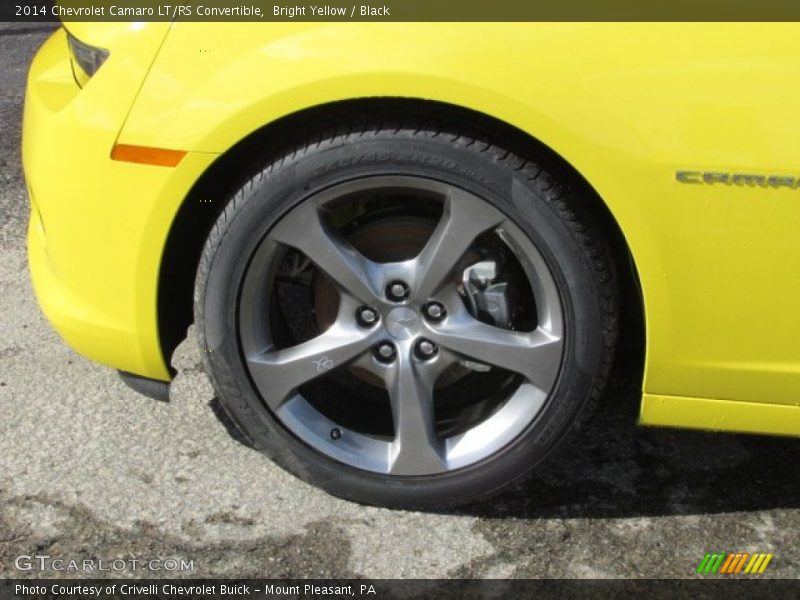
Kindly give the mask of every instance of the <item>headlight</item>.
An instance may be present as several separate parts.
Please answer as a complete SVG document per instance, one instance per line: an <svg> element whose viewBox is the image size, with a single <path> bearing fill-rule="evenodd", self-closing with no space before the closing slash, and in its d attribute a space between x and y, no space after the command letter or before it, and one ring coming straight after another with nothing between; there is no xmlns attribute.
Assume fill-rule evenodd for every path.
<svg viewBox="0 0 800 600"><path fill-rule="evenodd" d="M109 56L108 50L101 48L91 46L79 40L67 31L73 72L75 78L78 84L83 87L102 65Z"/></svg>

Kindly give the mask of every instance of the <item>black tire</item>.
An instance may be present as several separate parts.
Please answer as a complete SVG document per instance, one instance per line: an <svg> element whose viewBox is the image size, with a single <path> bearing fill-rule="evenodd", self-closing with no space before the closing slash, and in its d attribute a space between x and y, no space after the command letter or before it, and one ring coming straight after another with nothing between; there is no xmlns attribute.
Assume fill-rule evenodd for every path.
<svg viewBox="0 0 800 600"><path fill-rule="evenodd" d="M585 198L562 176L546 172L535 162L536 156L518 156L509 141L482 134L468 134L461 125L392 119L389 114L381 124L356 120L338 131L310 137L298 147L274 159L232 196L209 235L199 267L195 292L195 321L209 374L224 409L255 448L298 477L337 496L367 504L416 509L442 508L485 499L528 475L587 414L587 408L599 397L610 371L617 335L617 305L615 276L608 249ZM355 468L328 457L301 441L266 407L246 368L238 331L237 304L250 257L266 234L287 211L315 192L346 180L388 174L427 177L466 189L500 209L530 238L549 266L561 297L565 326L563 359L553 388L536 419L510 443L479 463L452 471L426 476L390 476Z"/></svg>

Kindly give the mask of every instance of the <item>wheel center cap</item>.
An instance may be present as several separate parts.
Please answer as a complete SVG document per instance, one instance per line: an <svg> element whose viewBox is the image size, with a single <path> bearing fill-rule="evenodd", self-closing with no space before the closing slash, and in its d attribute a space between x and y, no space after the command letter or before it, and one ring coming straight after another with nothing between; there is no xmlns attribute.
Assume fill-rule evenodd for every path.
<svg viewBox="0 0 800 600"><path fill-rule="evenodd" d="M398 307L391 310L386 317L386 329L395 339L407 339L415 335L419 321L419 317L415 311L407 307Z"/></svg>

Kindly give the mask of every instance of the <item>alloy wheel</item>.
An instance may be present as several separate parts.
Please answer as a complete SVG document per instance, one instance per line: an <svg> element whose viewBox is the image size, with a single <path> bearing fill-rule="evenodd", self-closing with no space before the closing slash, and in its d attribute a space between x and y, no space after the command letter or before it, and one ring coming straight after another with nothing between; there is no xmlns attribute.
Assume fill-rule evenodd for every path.
<svg viewBox="0 0 800 600"><path fill-rule="evenodd" d="M327 456L358 469L395 476L426 476L465 468L489 457L511 442L537 418L556 383L564 351L564 320L559 294L547 262L531 240L503 213L476 194L437 180L411 176L376 176L342 183L310 196L283 216L260 243L248 265L239 299L238 326L242 354L253 384L268 409L295 437ZM417 219L428 224L420 247L386 258L359 249L355 239L373 214L381 215L382 231L391 232L394 223ZM289 270L297 281L304 280L311 296L331 295L326 311L310 303L303 314L295 314L298 304L281 297L281 281ZM333 378L359 388L358 401L346 393L332 394L324 384ZM391 427L377 427L363 414L377 414L384 410ZM310 333L297 334L297 322L311 322Z"/></svg>

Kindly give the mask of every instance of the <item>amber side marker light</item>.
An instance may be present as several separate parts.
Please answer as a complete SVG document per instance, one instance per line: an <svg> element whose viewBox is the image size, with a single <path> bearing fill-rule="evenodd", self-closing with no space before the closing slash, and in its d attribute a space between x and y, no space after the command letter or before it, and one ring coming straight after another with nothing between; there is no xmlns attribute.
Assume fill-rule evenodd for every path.
<svg viewBox="0 0 800 600"><path fill-rule="evenodd" d="M186 154L185 151L174 150L123 144L117 144L112 148L111 156L112 160L159 166L174 167L178 165Z"/></svg>

